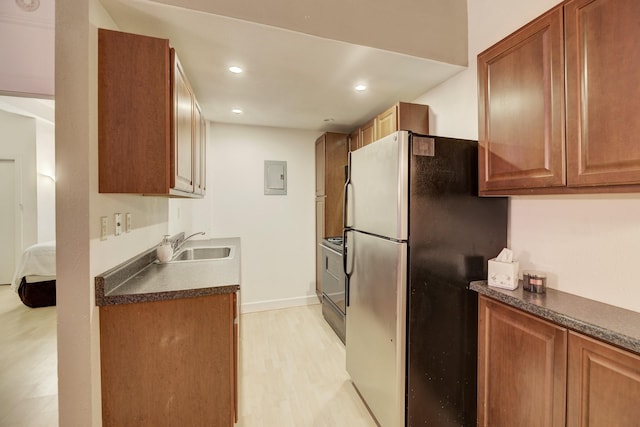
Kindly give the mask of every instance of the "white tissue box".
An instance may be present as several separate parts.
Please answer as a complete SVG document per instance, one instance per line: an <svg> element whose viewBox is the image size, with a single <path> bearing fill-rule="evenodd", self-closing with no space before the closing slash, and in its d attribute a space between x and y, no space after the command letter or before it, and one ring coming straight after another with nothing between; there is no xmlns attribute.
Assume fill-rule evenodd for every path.
<svg viewBox="0 0 640 427"><path fill-rule="evenodd" d="M497 261L495 258L488 261L488 285L501 288L512 290L516 289L518 286L519 261L514 261L509 263Z"/></svg>

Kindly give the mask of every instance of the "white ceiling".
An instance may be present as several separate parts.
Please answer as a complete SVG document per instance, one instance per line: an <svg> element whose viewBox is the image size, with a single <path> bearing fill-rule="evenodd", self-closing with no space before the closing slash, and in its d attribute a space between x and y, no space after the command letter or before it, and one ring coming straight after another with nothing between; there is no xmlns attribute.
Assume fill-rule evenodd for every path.
<svg viewBox="0 0 640 427"><path fill-rule="evenodd" d="M272 0L268 2L220 0L213 2L205 0L100 0L121 30L170 39L178 54L207 119L219 122L347 132L397 101L412 101L436 85L464 69L467 56L466 0L443 1L435 0L326 0L321 3L314 0ZM230 65L239 65L247 71L235 76L226 70ZM356 93L352 88L361 81L370 87L365 93ZM360 23L344 34L344 22ZM234 115L230 110L236 107L244 109L243 115ZM427 59L427 55L447 59L450 63ZM397 52L380 49L381 40ZM373 22L387 21L386 25L369 26ZM358 39L360 44L338 41ZM323 26L317 26L319 18L326 21Z"/></svg>
<svg viewBox="0 0 640 427"><path fill-rule="evenodd" d="M0 110L2 110L21 115L40 119L51 124L55 124L55 108L53 100L24 97L6 96L0 96Z"/></svg>
<svg viewBox="0 0 640 427"><path fill-rule="evenodd" d="M2 55L0 62L0 94L24 94L50 98L54 96L54 71L55 9L53 0L42 0L39 4L33 0L1 0L0 5L0 51ZM29 5L39 6L34 10L30 10Z"/></svg>
<svg viewBox="0 0 640 427"><path fill-rule="evenodd" d="M206 118L218 122L344 132L348 132L397 101L412 101L443 81L463 70L467 60L467 11L466 0L328 0L272 0L265 2L245 0L99 0L120 30L169 39L179 56ZM41 7L37 13L18 12L25 28L34 31L30 19L53 21L53 7ZM238 65L246 69L243 74L235 75L226 70L232 65ZM0 9L0 22L4 13L16 8L13 0ZM353 86L363 82L370 88L364 92L355 92ZM30 50L21 54L42 58L44 53ZM231 108L243 108L241 116L231 113ZM40 4L49 4L54 1L45 0Z"/></svg>

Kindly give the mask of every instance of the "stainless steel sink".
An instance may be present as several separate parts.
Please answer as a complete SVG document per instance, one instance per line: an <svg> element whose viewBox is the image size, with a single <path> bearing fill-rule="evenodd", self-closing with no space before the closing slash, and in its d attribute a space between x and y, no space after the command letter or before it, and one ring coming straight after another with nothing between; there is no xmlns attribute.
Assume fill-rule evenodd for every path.
<svg viewBox="0 0 640 427"><path fill-rule="evenodd" d="M225 259L231 257L231 247L191 247L182 249L174 256L171 262L206 260Z"/></svg>

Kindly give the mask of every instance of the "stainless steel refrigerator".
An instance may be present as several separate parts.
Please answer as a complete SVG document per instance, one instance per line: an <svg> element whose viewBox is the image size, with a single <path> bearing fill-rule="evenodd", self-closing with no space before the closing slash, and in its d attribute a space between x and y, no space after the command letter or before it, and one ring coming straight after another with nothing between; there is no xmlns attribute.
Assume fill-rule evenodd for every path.
<svg viewBox="0 0 640 427"><path fill-rule="evenodd" d="M346 366L354 385L382 427L415 426L455 426L476 424L477 327L477 295L469 289L469 281L486 279L487 260L495 256L507 245L507 198L478 198L477 193L477 142L473 141L418 135L400 131L350 153L349 177L345 189L346 207L344 268L348 278Z"/></svg>

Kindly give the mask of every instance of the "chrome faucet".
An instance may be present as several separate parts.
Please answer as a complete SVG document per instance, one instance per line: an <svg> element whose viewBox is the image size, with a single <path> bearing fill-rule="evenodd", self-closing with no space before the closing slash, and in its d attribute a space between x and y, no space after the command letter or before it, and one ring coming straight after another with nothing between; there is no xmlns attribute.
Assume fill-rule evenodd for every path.
<svg viewBox="0 0 640 427"><path fill-rule="evenodd" d="M200 235L204 235L207 233L203 232L196 232L183 239L176 239L174 243L174 246L173 251L175 255L180 249L186 241L195 236Z"/></svg>

